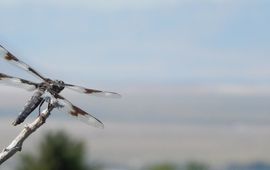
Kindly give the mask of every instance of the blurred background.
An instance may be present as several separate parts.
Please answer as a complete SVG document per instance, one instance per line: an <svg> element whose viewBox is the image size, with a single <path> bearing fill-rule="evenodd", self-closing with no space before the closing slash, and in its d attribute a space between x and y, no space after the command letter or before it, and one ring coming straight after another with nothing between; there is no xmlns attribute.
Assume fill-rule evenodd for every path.
<svg viewBox="0 0 270 170"><path fill-rule="evenodd" d="M31 155L43 154L40 145L50 139L57 142L57 137L69 138L80 146L78 152L85 164L96 165L88 168L122 170L131 169L138 170L142 169L163 170L183 169L196 170L216 169L229 170L262 170L270 169L270 114L269 110L270 96L270 44L269 1L237 0L93 0L86 1L80 0L38 1L0 0L0 43L16 56L48 77L91 88L118 92L124 96L120 99L107 99L88 96L65 90L62 94L73 103L102 120L105 125L104 131L86 125L66 114L54 111L44 126L25 141L22 153L16 155L0 167L0 169L15 170L24 167L22 162L29 164L35 162ZM24 126L13 127L11 123L16 117L32 94L18 88L1 85L0 90L0 149L6 147ZM38 82L39 80L23 71L1 60L0 65L0 72ZM30 122L38 115L36 110L25 122ZM59 131L62 135L53 135Z"/></svg>

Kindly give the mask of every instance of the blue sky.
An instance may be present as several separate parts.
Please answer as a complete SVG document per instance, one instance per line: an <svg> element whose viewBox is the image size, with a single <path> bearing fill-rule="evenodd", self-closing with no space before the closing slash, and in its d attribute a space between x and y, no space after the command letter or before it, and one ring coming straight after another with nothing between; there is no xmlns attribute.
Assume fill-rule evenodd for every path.
<svg viewBox="0 0 270 170"><path fill-rule="evenodd" d="M69 92L64 92L65 96L75 104L92 113L105 122L105 126L112 122L122 122L127 134L130 127L125 123L131 122L138 125L156 123L163 125L190 126L181 139L188 141L199 141L208 137L201 135L201 127L208 129L206 134L214 135L220 131L225 134L229 134L223 126L230 126L229 131L243 130L242 125L255 133L250 135L246 132L243 136L254 142L242 148L251 148L255 150L258 142L256 136L261 134L260 139L270 141L256 130L270 123L269 107L270 89L270 52L269 48L270 42L270 14L269 9L270 1L234 0L123 0L59 1L48 0L43 2L31 0L22 1L14 0L1 0L0 5L0 43L18 57L49 77L61 79L67 82L94 88L115 91L122 94L123 98L119 100L108 100L86 96ZM3 112L13 111L17 113L32 94L22 90L3 86L1 90L0 105ZM36 79L0 60L0 72L26 78L32 80ZM247 160L264 158L270 160L258 153L255 157L250 153L241 153L233 150L225 157L229 158L233 155L239 155L239 160L244 160L246 155L251 155ZM199 148L203 148L208 151L207 146L216 142L210 136L209 142L204 145L198 143ZM196 139L184 137L190 132L197 134ZM186 155L199 155L195 150L185 151ZM173 137L179 133L175 131L172 136L176 144L180 138ZM216 129L215 133L207 128ZM159 134L159 139L163 138L163 134ZM235 149L242 145L233 145Z"/></svg>

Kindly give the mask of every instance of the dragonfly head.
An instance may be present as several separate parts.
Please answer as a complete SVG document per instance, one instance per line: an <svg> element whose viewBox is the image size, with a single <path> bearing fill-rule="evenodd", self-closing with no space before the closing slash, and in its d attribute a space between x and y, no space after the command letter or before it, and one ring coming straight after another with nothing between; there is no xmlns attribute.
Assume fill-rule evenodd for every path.
<svg viewBox="0 0 270 170"><path fill-rule="evenodd" d="M51 88L54 92L59 93L65 88L65 83L63 81L59 80L54 80L53 82L52 80L51 87Z"/></svg>

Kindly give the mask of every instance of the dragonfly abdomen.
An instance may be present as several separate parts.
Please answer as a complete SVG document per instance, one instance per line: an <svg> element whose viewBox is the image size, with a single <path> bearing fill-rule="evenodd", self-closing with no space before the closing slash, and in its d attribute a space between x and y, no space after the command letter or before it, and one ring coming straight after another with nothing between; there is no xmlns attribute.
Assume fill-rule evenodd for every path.
<svg viewBox="0 0 270 170"><path fill-rule="evenodd" d="M25 105L22 111L20 112L18 117L17 118L12 124L15 126L23 122L30 113L32 112L39 106L43 99L41 96L43 95L44 91L39 90L34 93L34 94L31 98Z"/></svg>

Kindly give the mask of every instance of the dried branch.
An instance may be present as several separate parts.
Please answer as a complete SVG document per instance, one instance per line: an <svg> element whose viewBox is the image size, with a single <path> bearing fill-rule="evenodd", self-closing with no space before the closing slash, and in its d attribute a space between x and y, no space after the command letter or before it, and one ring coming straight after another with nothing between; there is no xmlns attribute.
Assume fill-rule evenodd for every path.
<svg viewBox="0 0 270 170"><path fill-rule="evenodd" d="M22 150L22 146L24 141L34 132L41 126L45 123L46 119L49 117L50 113L54 108L54 107L52 104L51 106L44 110L42 112L36 120L30 124L26 126L25 127L20 133L11 143L11 144L0 153L0 165L11 157L17 152Z"/></svg>

